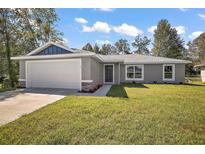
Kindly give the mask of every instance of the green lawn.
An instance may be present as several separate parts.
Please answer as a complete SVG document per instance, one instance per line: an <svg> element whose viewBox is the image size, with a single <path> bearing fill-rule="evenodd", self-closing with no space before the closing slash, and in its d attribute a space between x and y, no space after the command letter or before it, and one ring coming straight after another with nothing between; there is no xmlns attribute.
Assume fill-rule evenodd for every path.
<svg viewBox="0 0 205 154"><path fill-rule="evenodd" d="M3 92L11 90L14 90L16 88L4 88L2 84L0 84L0 93Z"/></svg>
<svg viewBox="0 0 205 154"><path fill-rule="evenodd" d="M191 84L183 85L161 84L125 84L118 86L113 86L108 94L115 97L105 97L69 96L63 99L45 107L31 114L23 116L23 117L11 123L0 127L0 144L205 144L205 84Z"/></svg>

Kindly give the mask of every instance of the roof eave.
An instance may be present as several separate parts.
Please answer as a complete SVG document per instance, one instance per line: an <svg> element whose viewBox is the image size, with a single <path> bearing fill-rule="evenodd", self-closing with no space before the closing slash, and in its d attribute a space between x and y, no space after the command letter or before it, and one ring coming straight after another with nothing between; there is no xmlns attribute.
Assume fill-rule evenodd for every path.
<svg viewBox="0 0 205 154"><path fill-rule="evenodd" d="M184 62L174 62L169 61L165 62L124 62L124 64L187 64L192 63L190 61Z"/></svg>
<svg viewBox="0 0 205 154"><path fill-rule="evenodd" d="M41 46L34 50L28 53L27 56L30 56L36 54L40 52L44 49L50 46L50 45L54 45L69 51L73 52L75 51L71 49L57 43L51 42L47 42L47 43L42 46Z"/></svg>
<svg viewBox="0 0 205 154"><path fill-rule="evenodd" d="M95 55L90 53L88 54L72 54L56 55L47 55L41 56L43 55L39 56L23 56L15 57L11 57L12 60L31 60L46 59L57 59L70 58L87 57Z"/></svg>

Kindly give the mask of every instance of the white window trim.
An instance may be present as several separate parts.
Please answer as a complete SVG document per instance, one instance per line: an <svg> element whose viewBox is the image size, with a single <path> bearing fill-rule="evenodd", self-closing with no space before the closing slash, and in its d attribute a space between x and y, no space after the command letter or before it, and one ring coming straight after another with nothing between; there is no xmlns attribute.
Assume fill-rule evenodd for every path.
<svg viewBox="0 0 205 154"><path fill-rule="evenodd" d="M175 81L175 64L163 64L163 81ZM172 66L173 70L172 68L173 72L172 70L172 78L170 79L166 79L165 76L165 69L164 71L165 67L166 66Z"/></svg>
<svg viewBox="0 0 205 154"><path fill-rule="evenodd" d="M19 82L24 82L25 81L26 83L26 79L18 79Z"/></svg>
<svg viewBox="0 0 205 154"><path fill-rule="evenodd" d="M144 79L144 65L126 65L125 70L125 78L126 80L139 81L143 81ZM128 78L127 75L127 67L129 67L130 66L138 66L142 67L142 77L140 78ZM134 72L135 74L135 70L134 68Z"/></svg>
<svg viewBox="0 0 205 154"><path fill-rule="evenodd" d="M92 81L94 80L81 80L81 82L90 83L94 82Z"/></svg>
<svg viewBox="0 0 205 154"><path fill-rule="evenodd" d="M106 84L114 84L115 82L115 76L114 71L115 73L114 69L115 70L114 64L104 64L103 69L103 75L104 73L103 78L103 83ZM113 67L113 82L105 82L105 66L107 66L108 65L112 65Z"/></svg>

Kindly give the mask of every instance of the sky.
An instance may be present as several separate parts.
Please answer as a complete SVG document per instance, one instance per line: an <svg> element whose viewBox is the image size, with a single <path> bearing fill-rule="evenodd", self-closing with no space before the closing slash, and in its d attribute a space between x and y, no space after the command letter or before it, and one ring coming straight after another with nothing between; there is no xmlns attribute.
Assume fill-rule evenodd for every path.
<svg viewBox="0 0 205 154"><path fill-rule="evenodd" d="M167 19L171 25L171 26L176 28L178 33L185 42L185 44L192 40L198 36L205 31L205 9L155 9L115 9L106 8L102 9L83 9L80 8L76 9L56 9L59 19L56 25L57 29L64 33L63 37L65 42L69 47L74 48L81 48L88 42L93 44L97 43L100 44L109 43L114 44L118 40L122 38L128 40L130 44L134 41L135 36L139 35L146 36L153 41L153 32L156 27L157 23L162 19ZM152 44L150 44L149 48L152 49Z"/></svg>

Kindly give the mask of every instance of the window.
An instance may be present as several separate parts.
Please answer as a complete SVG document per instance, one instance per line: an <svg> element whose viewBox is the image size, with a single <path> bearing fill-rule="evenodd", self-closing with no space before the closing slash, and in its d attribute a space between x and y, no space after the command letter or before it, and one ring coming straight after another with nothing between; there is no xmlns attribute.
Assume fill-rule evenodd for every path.
<svg viewBox="0 0 205 154"><path fill-rule="evenodd" d="M142 65L126 65L126 80L143 80L144 76L144 66Z"/></svg>
<svg viewBox="0 0 205 154"><path fill-rule="evenodd" d="M167 81L171 80L171 81L175 80L175 65L173 64L164 64L163 67L163 80L169 80Z"/></svg>

